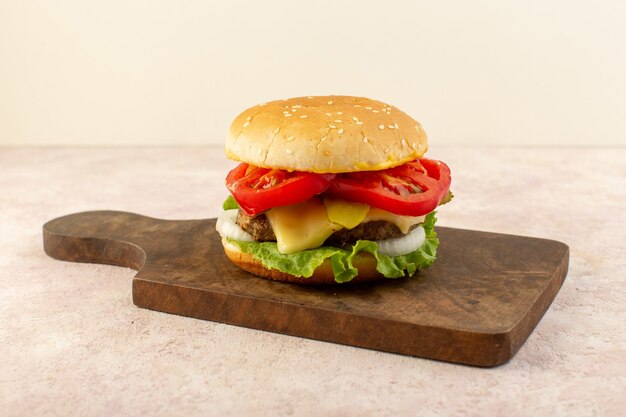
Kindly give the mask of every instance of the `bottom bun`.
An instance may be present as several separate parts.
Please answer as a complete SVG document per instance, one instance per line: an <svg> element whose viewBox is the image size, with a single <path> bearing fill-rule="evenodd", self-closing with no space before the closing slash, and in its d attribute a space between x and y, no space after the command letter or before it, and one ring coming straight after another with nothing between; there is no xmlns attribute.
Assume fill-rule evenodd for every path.
<svg viewBox="0 0 626 417"><path fill-rule="evenodd" d="M334 276L329 259L325 260L314 272L312 276L307 278L297 276L271 268L267 268L250 254L242 252L236 245L222 240L225 252L228 258L235 264L244 270L261 277L277 281L304 284L317 285L342 284L335 281ZM353 266L359 270L358 275L347 283L374 281L384 279L384 276L376 270L377 261L371 254L364 252L356 255L353 261Z"/></svg>

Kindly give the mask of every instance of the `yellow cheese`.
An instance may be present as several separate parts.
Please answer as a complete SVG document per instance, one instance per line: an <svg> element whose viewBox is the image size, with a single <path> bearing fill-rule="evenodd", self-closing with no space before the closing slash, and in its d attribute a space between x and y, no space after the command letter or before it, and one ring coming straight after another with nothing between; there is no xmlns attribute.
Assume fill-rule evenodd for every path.
<svg viewBox="0 0 626 417"><path fill-rule="evenodd" d="M363 222L383 220L395 224L402 233L407 234L409 231L411 226L423 222L426 216L404 216L395 214L375 207L371 207L363 221Z"/></svg>
<svg viewBox="0 0 626 417"><path fill-rule="evenodd" d="M349 202L337 199L324 198L323 202L316 197L305 202L294 205L273 208L265 213L272 227L277 240L278 250L282 253L293 253L321 246L327 238L335 232L345 227L351 229L364 222L383 220L395 224L403 234L407 234L413 225L423 222L426 216L403 216L363 204Z"/></svg>
<svg viewBox="0 0 626 417"><path fill-rule="evenodd" d="M305 202L295 205L280 207L276 207L266 212L266 215L272 227L277 240L277 248L282 253L293 253L308 249L319 247L333 233L343 227L332 223L328 220L326 208L319 198L313 198Z"/></svg>
<svg viewBox="0 0 626 417"><path fill-rule="evenodd" d="M326 208L329 221L340 225L348 229L351 229L362 223L370 209L368 205L359 203L349 202L344 200L326 197L325 197L323 201Z"/></svg>

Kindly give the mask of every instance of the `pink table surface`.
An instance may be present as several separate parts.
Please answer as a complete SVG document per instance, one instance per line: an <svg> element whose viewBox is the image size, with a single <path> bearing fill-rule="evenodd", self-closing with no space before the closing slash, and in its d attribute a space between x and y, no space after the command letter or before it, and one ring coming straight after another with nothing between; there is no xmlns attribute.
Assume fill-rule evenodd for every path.
<svg viewBox="0 0 626 417"><path fill-rule="evenodd" d="M570 272L556 300L518 354L506 365L491 369L481 369L291 337L139 309L131 303L132 270L102 265L66 263L47 258L42 249L41 225L52 218L79 211L103 209L124 210L167 219L215 218L226 192L223 186L225 172L234 164L225 159L221 148L0 148L0 415L237 416L241 415L348 416L453 415L486 416L592 415L619 416L626 406L626 149L558 148L433 147L427 155L446 161L452 168L455 200L440 210L440 225L549 238L566 242L571 248Z"/></svg>

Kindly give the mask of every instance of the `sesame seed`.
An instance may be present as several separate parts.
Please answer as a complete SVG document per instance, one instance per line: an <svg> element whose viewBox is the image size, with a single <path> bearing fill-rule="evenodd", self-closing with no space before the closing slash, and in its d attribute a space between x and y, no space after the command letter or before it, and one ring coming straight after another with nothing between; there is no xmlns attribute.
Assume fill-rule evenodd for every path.
<svg viewBox="0 0 626 417"><path fill-rule="evenodd" d="M381 130L382 130L386 127L382 124L377 127Z"/></svg>
<svg viewBox="0 0 626 417"><path fill-rule="evenodd" d="M334 129L336 128L336 126L331 124L329 124L329 128Z"/></svg>
<svg viewBox="0 0 626 417"><path fill-rule="evenodd" d="M294 151L291 149L286 149L286 153L289 155L293 155Z"/></svg>
<svg viewBox="0 0 626 417"><path fill-rule="evenodd" d="M358 104L354 104L353 106L359 108L357 107L361 107L362 106Z"/></svg>
<svg viewBox="0 0 626 417"><path fill-rule="evenodd" d="M290 136L286 138L286 141L293 141L295 138L295 136Z"/></svg>
<svg viewBox="0 0 626 417"><path fill-rule="evenodd" d="M416 142L412 143L411 147L416 150L417 150L418 147Z"/></svg>
<svg viewBox="0 0 626 417"><path fill-rule="evenodd" d="M344 113L340 111L339 111L335 113L338 115L342 115Z"/></svg>
<svg viewBox="0 0 626 417"><path fill-rule="evenodd" d="M303 114L303 115L298 116L302 119L304 119L308 118L308 115Z"/></svg>
<svg viewBox="0 0 626 417"><path fill-rule="evenodd" d="M352 120L357 121L359 120L358 117L353 116L352 119Z"/></svg>
<svg viewBox="0 0 626 417"><path fill-rule="evenodd" d="M299 105L293 105L290 107L294 108L298 109L296 108L300 108L303 106Z"/></svg>
<svg viewBox="0 0 626 417"><path fill-rule="evenodd" d="M365 108L365 109L370 110L372 110L372 107L368 106L366 107Z"/></svg>
<svg viewBox="0 0 626 417"><path fill-rule="evenodd" d="M387 127L390 129L394 129L394 125L388 125Z"/></svg>
<svg viewBox="0 0 626 417"><path fill-rule="evenodd" d="M251 122L246 121L243 125L244 128L248 126L250 123Z"/></svg>
<svg viewBox="0 0 626 417"><path fill-rule="evenodd" d="M338 119L333 121L336 123L342 123L342 120L340 119Z"/></svg>
<svg viewBox="0 0 626 417"><path fill-rule="evenodd" d="M401 142L403 146L407 146L407 142L406 139L403 138Z"/></svg>
<svg viewBox="0 0 626 417"><path fill-rule="evenodd" d="M283 114L289 114L289 111L285 110L284 112L283 110Z"/></svg>
<svg viewBox="0 0 626 417"><path fill-rule="evenodd" d="M394 123L394 127L397 129L399 129L399 127L397 123Z"/></svg>
<svg viewBox="0 0 626 417"><path fill-rule="evenodd" d="M307 96L307 99L313 99L313 96Z"/></svg>
<svg viewBox="0 0 626 417"><path fill-rule="evenodd" d="M385 148L384 153L387 154L391 151L390 150L389 148Z"/></svg>
<svg viewBox="0 0 626 417"><path fill-rule="evenodd" d="M288 113L284 114L284 117L292 117L292 114L291 113Z"/></svg>
<svg viewBox="0 0 626 417"><path fill-rule="evenodd" d="M389 111L386 112L387 115L391 115L391 112Z"/></svg>
<svg viewBox="0 0 626 417"><path fill-rule="evenodd" d="M250 121L251 120L251 116L248 116L246 119L246 121Z"/></svg>
<svg viewBox="0 0 626 417"><path fill-rule="evenodd" d="M375 109L371 111L374 113L378 113L381 111L377 110L375 110Z"/></svg>
<svg viewBox="0 0 626 417"><path fill-rule="evenodd" d="M363 125L363 122L361 121L356 121L355 124L358 125Z"/></svg>
<svg viewBox="0 0 626 417"><path fill-rule="evenodd" d="M338 129L337 133L341 135L344 131L344 129L340 128L342 129Z"/></svg>
<svg viewBox="0 0 626 417"><path fill-rule="evenodd" d="M274 129L273 133L276 134L278 134L280 130L280 128L278 127L275 129Z"/></svg>
<svg viewBox="0 0 626 417"><path fill-rule="evenodd" d="M325 157L326 156L330 156L332 154L327 150L325 151L324 152Z"/></svg>
<svg viewBox="0 0 626 417"><path fill-rule="evenodd" d="M369 143L368 139L369 138L365 137L363 138L363 142L367 144L368 143Z"/></svg>
<svg viewBox="0 0 626 417"><path fill-rule="evenodd" d="M327 103L328 105L332 105L333 103L333 101L328 101Z"/></svg>
<svg viewBox="0 0 626 417"><path fill-rule="evenodd" d="M297 112L297 109L291 109L292 114L293 113Z"/></svg>
<svg viewBox="0 0 626 417"><path fill-rule="evenodd" d="M330 117L331 115L332 117L332 113L325 113L325 115Z"/></svg>
<svg viewBox="0 0 626 417"><path fill-rule="evenodd" d="M327 138L328 137L324 136L319 140L321 141L325 141Z"/></svg>

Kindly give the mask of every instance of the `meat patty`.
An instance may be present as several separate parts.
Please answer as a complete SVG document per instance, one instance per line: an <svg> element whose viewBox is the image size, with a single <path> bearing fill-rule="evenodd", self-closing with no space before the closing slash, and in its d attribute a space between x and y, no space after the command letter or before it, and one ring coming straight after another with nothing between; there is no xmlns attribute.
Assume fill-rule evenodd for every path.
<svg viewBox="0 0 626 417"><path fill-rule="evenodd" d="M336 246L342 246L356 241L361 239L372 240L380 240L405 236L395 224L385 221L370 221L359 225L352 229L342 229L332 234L324 243ZM269 221L265 215L261 214L255 217L248 216L240 210L236 222L241 228L252 236L255 241L276 241L275 235ZM411 230L412 230L419 225L412 225Z"/></svg>
<svg viewBox="0 0 626 417"><path fill-rule="evenodd" d="M246 215L243 211L239 210L236 222L243 230L252 236L255 241L277 241L271 225L267 218L263 213L254 217Z"/></svg>
<svg viewBox="0 0 626 417"><path fill-rule="evenodd" d="M378 220L359 224L359 225L352 229L342 229L332 234L325 242L334 246L341 246L353 243L359 240L380 240L401 237L405 236L395 224L387 221ZM410 231L419 226L419 224L416 224L410 227Z"/></svg>

